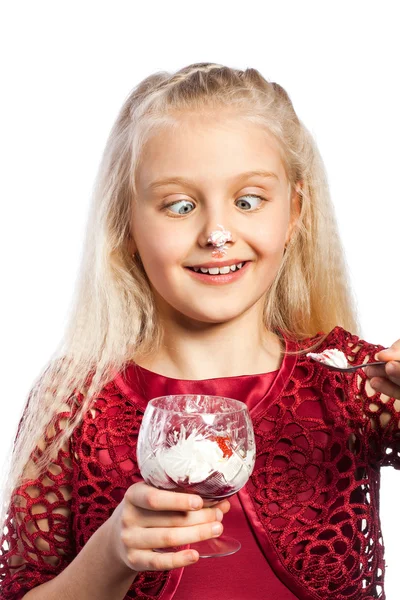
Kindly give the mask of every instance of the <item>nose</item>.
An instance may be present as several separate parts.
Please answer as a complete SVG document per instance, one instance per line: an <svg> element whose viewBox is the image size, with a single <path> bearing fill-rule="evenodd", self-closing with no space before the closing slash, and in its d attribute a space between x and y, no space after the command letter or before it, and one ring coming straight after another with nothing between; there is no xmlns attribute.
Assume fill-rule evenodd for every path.
<svg viewBox="0 0 400 600"><path fill-rule="evenodd" d="M213 256L218 258L225 255L229 245L234 244L233 236L232 232L224 227L221 223L218 223L213 229L203 232L202 236L202 240L200 242L201 246L205 248L211 248Z"/></svg>
<svg viewBox="0 0 400 600"><path fill-rule="evenodd" d="M234 216L223 200L215 192L215 196L211 196L204 205L203 209L199 214L199 220L198 225L200 225L197 242L202 249L213 250L217 251L220 248L226 247L226 249L235 243L237 237L235 232L234 221Z"/></svg>

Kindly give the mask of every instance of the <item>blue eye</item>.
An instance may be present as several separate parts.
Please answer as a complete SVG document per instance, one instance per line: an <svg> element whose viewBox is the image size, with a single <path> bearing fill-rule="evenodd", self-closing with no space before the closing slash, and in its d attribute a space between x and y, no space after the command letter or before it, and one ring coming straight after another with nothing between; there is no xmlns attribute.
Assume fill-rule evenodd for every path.
<svg viewBox="0 0 400 600"><path fill-rule="evenodd" d="M182 200L170 205L167 208L176 214L180 214L182 215L190 213L194 208L194 203L186 200Z"/></svg>
<svg viewBox="0 0 400 600"><path fill-rule="evenodd" d="M243 210L247 211L257 209L261 204L265 200L261 197L253 194L247 194L242 196L236 201L236 205Z"/></svg>

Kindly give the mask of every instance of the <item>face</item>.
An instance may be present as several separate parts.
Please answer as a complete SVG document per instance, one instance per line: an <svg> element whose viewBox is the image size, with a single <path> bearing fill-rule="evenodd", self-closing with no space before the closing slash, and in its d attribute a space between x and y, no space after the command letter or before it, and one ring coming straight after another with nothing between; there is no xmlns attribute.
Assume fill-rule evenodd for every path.
<svg viewBox="0 0 400 600"><path fill-rule="evenodd" d="M299 211L297 194L290 195L288 183L276 143L259 127L232 116L203 117L188 115L181 118L178 129L164 128L158 131L146 142L137 173L137 196L132 207L130 252L138 251L154 292L158 309L165 318L203 323L225 323L248 313L261 317L265 296L281 264L285 246L289 239ZM221 257L212 256L214 248L208 240L211 232L218 229L219 224L232 233L232 240L226 243L227 253ZM200 268L218 268L224 270L221 275L203 274ZM245 174L257 171L265 174Z"/></svg>

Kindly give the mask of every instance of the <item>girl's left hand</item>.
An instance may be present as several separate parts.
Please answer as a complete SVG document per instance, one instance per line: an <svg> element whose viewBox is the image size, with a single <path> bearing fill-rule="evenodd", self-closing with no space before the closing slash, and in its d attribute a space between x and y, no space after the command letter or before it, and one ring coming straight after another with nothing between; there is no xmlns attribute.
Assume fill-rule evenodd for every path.
<svg viewBox="0 0 400 600"><path fill-rule="evenodd" d="M393 397L400 400L400 340L398 340L389 348L381 351L376 354L374 358L378 361L387 361L386 365L375 367L369 367L365 368L365 373L370 380L370 384L373 389L390 397Z"/></svg>

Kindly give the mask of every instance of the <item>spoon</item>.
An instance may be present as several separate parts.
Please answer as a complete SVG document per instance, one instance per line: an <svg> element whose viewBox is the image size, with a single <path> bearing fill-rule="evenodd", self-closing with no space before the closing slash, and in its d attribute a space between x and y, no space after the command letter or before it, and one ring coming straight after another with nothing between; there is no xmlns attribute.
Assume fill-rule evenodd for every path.
<svg viewBox="0 0 400 600"><path fill-rule="evenodd" d="M315 359L312 360L314 360L324 367L329 370L343 372L350 372L348 373L354 372L359 369L362 368L383 365L387 364L387 362L382 361L378 362L374 362L361 364L357 365L353 365L346 367L339 367L327 364L324 363Z"/></svg>

